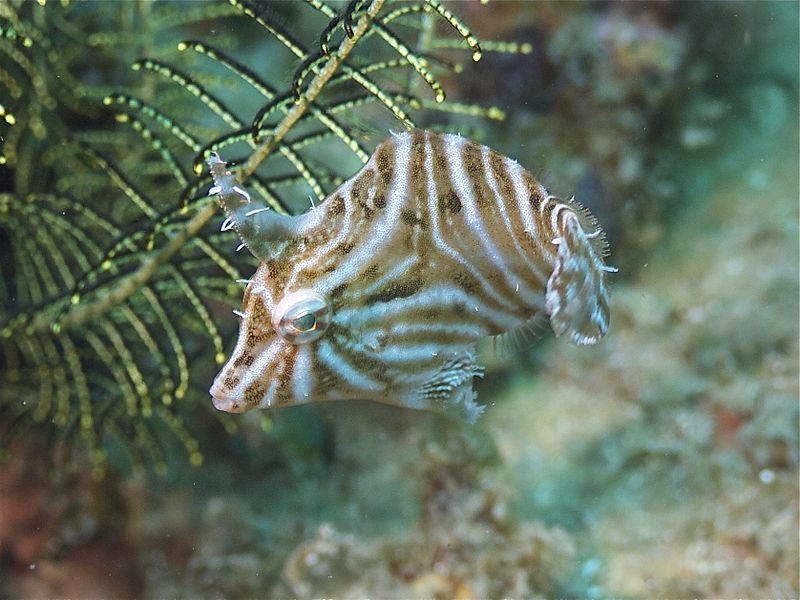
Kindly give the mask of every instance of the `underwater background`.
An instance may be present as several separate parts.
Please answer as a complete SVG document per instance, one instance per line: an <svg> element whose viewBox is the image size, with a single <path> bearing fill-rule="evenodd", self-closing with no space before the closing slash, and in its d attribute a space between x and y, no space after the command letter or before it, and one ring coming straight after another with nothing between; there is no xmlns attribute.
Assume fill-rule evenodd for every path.
<svg viewBox="0 0 800 600"><path fill-rule="evenodd" d="M347 34L378 3L44 2L5 0L0 12L0 597L453 598L795 598L800 595L798 537L799 138L797 2L594 3L508 2L399 3L382 6L387 37ZM221 359L234 347L241 288L234 279L251 275L255 260L236 251L235 232L219 233L222 211L205 194L211 182L197 165L211 148L242 164L253 154L251 123L276 132L300 97L326 107L342 131L319 135L320 114L286 129L302 160L269 156L255 173L280 209L298 213L354 172L380 140L407 124L461 133L516 159L557 195L574 196L598 218L610 240L611 327L595 347L575 347L544 333L528 343L481 353L487 374L475 384L485 412L476 423L368 402L334 402L228 416L214 410L207 392ZM371 88L351 72L314 98L311 81L353 39L358 42L346 60L375 84ZM321 38L340 50L316 54Z"/></svg>

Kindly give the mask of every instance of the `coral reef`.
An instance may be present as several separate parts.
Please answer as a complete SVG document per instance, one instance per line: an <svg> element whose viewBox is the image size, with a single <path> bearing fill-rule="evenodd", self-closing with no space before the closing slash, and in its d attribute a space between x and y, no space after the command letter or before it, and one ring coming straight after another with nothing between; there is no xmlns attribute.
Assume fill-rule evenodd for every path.
<svg viewBox="0 0 800 600"><path fill-rule="evenodd" d="M488 370L477 391L488 408L476 424L365 402L332 403L237 417L235 431L229 422L187 415L205 451L201 468L173 459L162 476L113 467L102 482L91 477L92 460L70 453L56 474L45 467L49 454L64 452L63 438L1 438L4 461L0 466L0 597L386 597L408 598L755 597L788 598L800 596L798 530L799 409L798 160L797 4L778 3L604 4L498 3L491 18L476 18L480 5L463 5L464 18L485 38L507 37L532 46L529 54L484 59L490 68L445 80L451 99L490 100L509 115L506 123L486 129L483 140L536 169L558 194L572 190L612 227L612 263L623 267L612 283L612 324L607 338L595 348L574 348L547 338L497 354L486 348ZM108 447L115 466L121 448Z"/></svg>

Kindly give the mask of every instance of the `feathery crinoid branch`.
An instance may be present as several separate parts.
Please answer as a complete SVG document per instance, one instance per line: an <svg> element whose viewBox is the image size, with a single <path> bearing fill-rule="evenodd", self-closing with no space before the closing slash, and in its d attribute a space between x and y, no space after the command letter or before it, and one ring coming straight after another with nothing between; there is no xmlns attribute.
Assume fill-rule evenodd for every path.
<svg viewBox="0 0 800 600"><path fill-rule="evenodd" d="M296 213L327 194L366 160L374 143L368 131L411 127L438 111L501 119L501 110L448 101L441 75L458 75L460 59L479 60L484 49L465 23L440 1L355 0L335 7L322 0L265 5L233 0L229 4L131 3L112 13L80 5L8 3L0 7L0 93L0 134L6 138L0 158L9 183L0 189L2 276L0 283L0 430L5 436L47 426L54 446L72 448L76 439L85 442L98 475L105 471L109 448L126 449L136 465L153 464L164 470L172 450L184 446L193 465L203 462L199 443L190 432L203 411L211 368L224 359L223 336L217 324L233 325L227 311L239 302L242 273L252 270L252 259L236 250L236 236L212 222L221 214L208 192L205 158L219 151L275 211ZM202 39L186 39L189 29L207 33ZM521 51L495 42L490 50ZM302 40L298 31L319 33ZM133 66L133 72L121 70L121 61Z"/></svg>

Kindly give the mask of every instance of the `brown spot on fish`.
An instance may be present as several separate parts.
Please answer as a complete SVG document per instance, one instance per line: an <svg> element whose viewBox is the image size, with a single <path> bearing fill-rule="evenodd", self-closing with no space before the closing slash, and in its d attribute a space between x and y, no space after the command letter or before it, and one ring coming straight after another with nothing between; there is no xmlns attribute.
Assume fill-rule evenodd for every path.
<svg viewBox="0 0 800 600"><path fill-rule="evenodd" d="M489 151L488 156L489 165L498 187L501 194L504 198L515 198L515 192L513 184L508 174L504 158L503 156L493 151Z"/></svg>
<svg viewBox="0 0 800 600"><path fill-rule="evenodd" d="M462 145L462 160L467 174L473 177L481 176L483 172L483 168L480 147L474 143L467 141Z"/></svg>
<svg viewBox="0 0 800 600"><path fill-rule="evenodd" d="M411 227L420 226L424 229L425 224L413 211L409 210L402 210L401 213L401 217L404 222Z"/></svg>
<svg viewBox="0 0 800 600"><path fill-rule="evenodd" d="M237 368L241 368L242 366L246 367L250 367L254 362L255 358L253 355L245 353L237 357L233 362L233 366Z"/></svg>
<svg viewBox="0 0 800 600"><path fill-rule="evenodd" d="M348 254L352 251L355 246L355 243L349 242L342 242L336 247L335 252L342 254Z"/></svg>
<svg viewBox="0 0 800 600"><path fill-rule="evenodd" d="M264 396L266 390L265 390L264 386L258 383L254 383L245 390L244 397L245 404L251 407L258 405Z"/></svg>
<svg viewBox="0 0 800 600"><path fill-rule="evenodd" d="M330 212L332 216L339 216L344 215L346 209L345 200L340 194L336 194L333 198L330 199Z"/></svg>
<svg viewBox="0 0 800 600"><path fill-rule="evenodd" d="M390 144L382 144L378 147L376 157L376 162L378 169L379 175L383 185L389 185L394 177L394 144Z"/></svg>
<svg viewBox="0 0 800 600"><path fill-rule="evenodd" d="M423 282L418 279L413 279L405 282L397 282L378 292L369 296L365 300L365 304L372 304L378 302L388 302L396 299L409 297L416 293L422 286Z"/></svg>
<svg viewBox="0 0 800 600"><path fill-rule="evenodd" d="M462 208L462 204L457 194L451 189L445 194L440 196L439 203L440 212L446 210L452 213L456 214L460 212Z"/></svg>
<svg viewBox="0 0 800 600"><path fill-rule="evenodd" d="M477 284L473 277L466 273L461 271L460 271L453 274L453 281L463 290L468 293L474 292L477 288Z"/></svg>
<svg viewBox="0 0 800 600"><path fill-rule="evenodd" d="M347 288L347 284L343 283L333 288L329 294L328 293L329 297L333 299L337 298L342 295Z"/></svg>
<svg viewBox="0 0 800 600"><path fill-rule="evenodd" d="M271 279L277 279L285 268L282 264L277 261L269 261L264 263L266 269L268 274Z"/></svg>

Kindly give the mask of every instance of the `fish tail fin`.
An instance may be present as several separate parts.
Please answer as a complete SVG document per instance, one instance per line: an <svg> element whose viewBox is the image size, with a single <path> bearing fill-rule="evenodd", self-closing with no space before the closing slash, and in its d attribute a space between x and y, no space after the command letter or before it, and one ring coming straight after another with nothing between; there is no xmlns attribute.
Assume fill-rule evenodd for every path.
<svg viewBox="0 0 800 600"><path fill-rule="evenodd" d="M560 217L556 233L558 248L555 267L547 283L546 296L546 308L550 318L551 326L558 337L566 336L574 343L581 345L594 344L607 333L609 323L609 309L608 292L605 279L606 272L615 272L614 268L605 265L601 254L596 248L592 240L602 235L598 230L590 234L585 233L577 213L566 209Z"/></svg>

